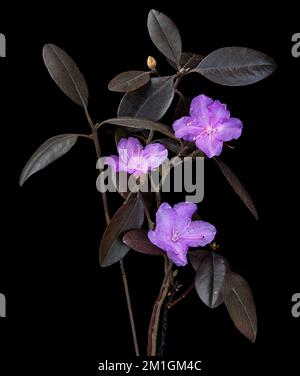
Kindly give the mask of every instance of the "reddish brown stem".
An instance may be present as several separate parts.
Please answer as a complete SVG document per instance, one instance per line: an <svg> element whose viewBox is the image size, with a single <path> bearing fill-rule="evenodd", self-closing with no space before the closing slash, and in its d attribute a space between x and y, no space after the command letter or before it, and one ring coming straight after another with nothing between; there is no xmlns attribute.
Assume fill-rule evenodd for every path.
<svg viewBox="0 0 300 376"><path fill-rule="evenodd" d="M159 295L154 304L149 327L148 334L148 341L147 356L155 356L157 351L157 338L159 323L160 315L162 306L167 296L172 279L172 263L167 261L168 264L166 270L165 276L162 283Z"/></svg>
<svg viewBox="0 0 300 376"><path fill-rule="evenodd" d="M195 285L194 282L193 282L181 296L175 300L169 305L169 309L173 307L179 303L189 295L193 290Z"/></svg>

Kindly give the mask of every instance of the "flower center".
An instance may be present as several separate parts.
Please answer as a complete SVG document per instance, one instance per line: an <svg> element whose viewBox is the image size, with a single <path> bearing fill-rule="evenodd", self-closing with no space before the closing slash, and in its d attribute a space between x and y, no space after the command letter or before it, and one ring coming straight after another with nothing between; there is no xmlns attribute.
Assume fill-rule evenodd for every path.
<svg viewBox="0 0 300 376"><path fill-rule="evenodd" d="M176 231L173 231L172 237L172 241L174 242L178 241L180 237L180 233L179 230L174 230Z"/></svg>
<svg viewBox="0 0 300 376"><path fill-rule="evenodd" d="M199 138L204 136L208 136L217 132L217 129L212 127L210 124L205 128L203 129L201 133L193 138L194 142L195 141Z"/></svg>
<svg viewBox="0 0 300 376"><path fill-rule="evenodd" d="M174 242L177 242L180 238L183 233L187 230L190 225L192 221L193 220L189 219L186 225L183 229L179 230L176 226L173 230L172 236L171 240Z"/></svg>
<svg viewBox="0 0 300 376"><path fill-rule="evenodd" d="M205 128L204 132L209 135L212 134L214 134L216 131L217 130L210 125L209 125Z"/></svg>

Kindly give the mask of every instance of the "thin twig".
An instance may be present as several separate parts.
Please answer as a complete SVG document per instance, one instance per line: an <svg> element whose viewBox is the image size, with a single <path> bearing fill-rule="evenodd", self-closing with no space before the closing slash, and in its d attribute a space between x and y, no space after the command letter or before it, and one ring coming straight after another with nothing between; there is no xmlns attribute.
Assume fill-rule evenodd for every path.
<svg viewBox="0 0 300 376"><path fill-rule="evenodd" d="M151 143L153 139L154 135L154 130L150 130L148 135L148 139L147 137L146 143L147 145Z"/></svg>
<svg viewBox="0 0 300 376"><path fill-rule="evenodd" d="M133 339L135 350L136 357L140 355L139 350L135 328L135 324L133 314L130 295L128 285L127 277L124 265L123 259L120 260L120 265L122 277L125 293L129 316L131 326L133 334Z"/></svg>
<svg viewBox="0 0 300 376"><path fill-rule="evenodd" d="M108 204L106 192L101 192L103 206L106 220L107 226L110 222L110 218ZM101 149L100 147L98 135L96 130L93 127L93 142L94 140L95 149L98 161L101 157Z"/></svg>
<svg viewBox="0 0 300 376"><path fill-rule="evenodd" d="M161 194L160 190L156 192L156 199L157 207L158 209L161 203Z"/></svg>
<svg viewBox="0 0 300 376"><path fill-rule="evenodd" d="M129 290L128 285L127 277L124 265L123 258L120 261L120 266L122 278L126 299L130 322L132 335L135 351L136 356L140 355L135 325ZM91 136L94 142L95 149L97 157L97 159L101 158L102 152L101 154L101 149L97 132L98 124L94 124L90 116L86 107L84 107L85 114L90 125L92 130L92 134ZM105 192L101 192L103 206L107 225L110 223L110 218L107 197Z"/></svg>
<svg viewBox="0 0 300 376"><path fill-rule="evenodd" d="M169 305L169 309L172 308L179 303L189 295L193 290L195 285L194 282L193 282L181 296L175 300Z"/></svg>
<svg viewBox="0 0 300 376"><path fill-rule="evenodd" d="M91 134L92 135L82 134L76 134L76 136L84 138L87 138L93 140L93 135Z"/></svg>

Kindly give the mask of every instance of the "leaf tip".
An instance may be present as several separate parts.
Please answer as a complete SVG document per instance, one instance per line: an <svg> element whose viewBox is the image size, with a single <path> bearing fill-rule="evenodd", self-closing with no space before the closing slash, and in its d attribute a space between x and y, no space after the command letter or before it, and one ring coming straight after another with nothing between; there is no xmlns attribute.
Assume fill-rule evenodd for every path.
<svg viewBox="0 0 300 376"><path fill-rule="evenodd" d="M19 180L19 186L22 187L25 182L29 177L28 175L26 178L25 173L25 169L24 167L20 175Z"/></svg>
<svg viewBox="0 0 300 376"><path fill-rule="evenodd" d="M45 54L47 53L49 49L53 47L54 45L50 43L45 43L47 44L44 44L42 51L43 56L45 59Z"/></svg>
<svg viewBox="0 0 300 376"><path fill-rule="evenodd" d="M252 343L254 344L256 341L257 336L257 332L255 332L252 338L249 338Z"/></svg>
<svg viewBox="0 0 300 376"><path fill-rule="evenodd" d="M153 14L157 14L161 13L157 10L153 8L153 9L150 10L148 14L149 15L153 13Z"/></svg>

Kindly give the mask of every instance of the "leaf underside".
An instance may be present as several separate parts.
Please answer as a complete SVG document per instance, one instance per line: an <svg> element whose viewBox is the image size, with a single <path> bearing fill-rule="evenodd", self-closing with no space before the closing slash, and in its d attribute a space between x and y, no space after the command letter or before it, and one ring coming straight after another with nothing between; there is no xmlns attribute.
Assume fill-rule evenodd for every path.
<svg viewBox="0 0 300 376"><path fill-rule="evenodd" d="M218 255L213 252L199 251L200 252L206 252L202 259L200 261L199 266L196 273L195 280L195 287L198 294L200 298L207 306L211 308L215 308L224 302L223 297L223 292L225 281L226 274L229 267L227 262L223 256Z"/></svg>
<svg viewBox="0 0 300 376"><path fill-rule="evenodd" d="M253 297L251 290L247 282L244 278L239 275L235 273L229 273L226 278L224 295L225 299L225 303L229 314L234 324L239 331L252 342L255 342L257 333L257 319L255 303Z"/></svg>
<svg viewBox="0 0 300 376"><path fill-rule="evenodd" d="M181 36L176 26L172 20L164 14L156 10L152 9L149 13L147 22L149 34L152 41L159 51L164 55L170 60L178 65L181 56L182 48Z"/></svg>
<svg viewBox="0 0 300 376"><path fill-rule="evenodd" d="M169 76L165 77L158 77L152 78L148 84L137 90L125 94L120 103L118 110L118 116L122 117L126 116L142 118L157 121L161 119L164 116L172 102L174 95L174 76Z"/></svg>
<svg viewBox="0 0 300 376"><path fill-rule="evenodd" d="M257 210L253 201L250 195L247 191L246 189L237 177L233 172L222 160L218 158L214 158L217 164L224 176L235 192L250 211L258 222L259 216Z"/></svg>
<svg viewBox="0 0 300 376"><path fill-rule="evenodd" d="M52 44L46 44L43 49L43 56L44 62L47 68L50 75L55 82L66 95L76 103L81 106L87 107L88 103L88 95L89 97L88 88L86 82L83 76L75 62L72 59L65 51L58 47Z"/></svg>
<svg viewBox="0 0 300 376"><path fill-rule="evenodd" d="M122 236L128 231L134 229L139 229L142 227L144 220L144 207L142 202L137 195L131 194L124 203L118 210L112 218L103 235L100 246L99 253L100 265L103 267L109 266L121 260L128 252L130 248L122 242Z"/></svg>
<svg viewBox="0 0 300 376"><path fill-rule="evenodd" d="M252 84L261 80L267 77L275 71L276 67L275 61L270 57L258 51L249 48L241 47L224 47L226 48L221 48L207 55L194 70L214 82L222 85L233 86L242 86Z"/></svg>
<svg viewBox="0 0 300 376"><path fill-rule="evenodd" d="M62 134L49 139L40 146L30 158L23 169L20 176L19 183L21 187L27 179L32 175L38 171L41 170L68 152L73 146L76 142L79 136L72 134Z"/></svg>

